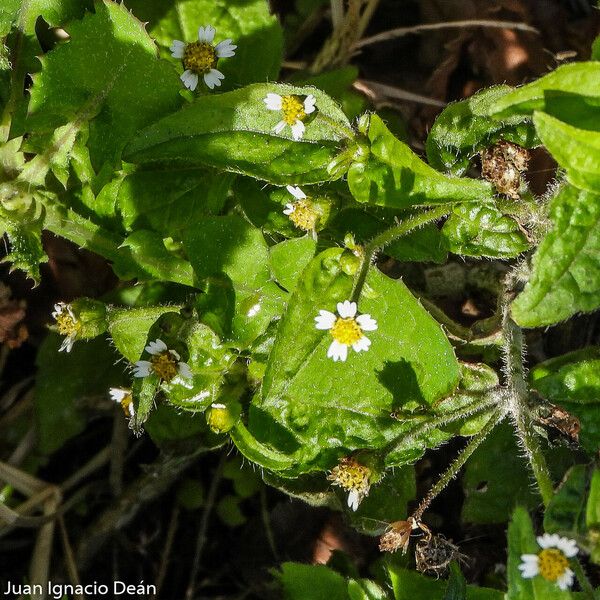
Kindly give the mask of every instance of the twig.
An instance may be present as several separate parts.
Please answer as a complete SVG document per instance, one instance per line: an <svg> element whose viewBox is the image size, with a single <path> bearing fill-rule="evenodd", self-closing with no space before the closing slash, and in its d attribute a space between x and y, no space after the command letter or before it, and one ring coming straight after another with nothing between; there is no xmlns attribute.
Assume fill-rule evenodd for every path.
<svg viewBox="0 0 600 600"><path fill-rule="evenodd" d="M110 446L107 446L100 451L72 475L62 483L60 487L63 492L65 492L71 489L91 474L107 464L110 458Z"/></svg>
<svg viewBox="0 0 600 600"><path fill-rule="evenodd" d="M226 453L222 451L220 459L210 485L205 506L200 523L196 543L196 547L189 579L188 585L185 596L185 600L192 600L194 596L195 586L203 550L207 537L207 531L209 519L215 504L217 491L220 482L222 478L222 474L226 459Z"/></svg>
<svg viewBox="0 0 600 600"><path fill-rule="evenodd" d="M261 485L260 492L261 512L265 533L272 553L274 558L277 562L280 562L279 555L275 541L271 524L269 513L267 509L266 487Z"/></svg>
<svg viewBox="0 0 600 600"><path fill-rule="evenodd" d="M389 85L369 80L357 79L353 85L354 89L366 95L376 104L382 97L411 102L442 108L446 106L446 103L429 97L418 94Z"/></svg>
<svg viewBox="0 0 600 600"><path fill-rule="evenodd" d="M339 29L343 23L344 19L344 0L330 0L332 22L334 31Z"/></svg>
<svg viewBox="0 0 600 600"><path fill-rule="evenodd" d="M426 31L456 28L483 27L490 28L511 29L540 34L539 30L525 23L508 21L501 21L481 19L482 20L465 20L425 24L408 27L397 28L362 39L355 44L355 48L360 48L368 45L393 39L407 35L420 33Z"/></svg>
<svg viewBox="0 0 600 600"><path fill-rule="evenodd" d="M66 567L70 583L77 585L80 585L80 579L71 545L69 539L67 530L62 515L58 519L59 528L63 548ZM75 600L83 600L84 596L80 594L75 594Z"/></svg>
<svg viewBox="0 0 600 600"><path fill-rule="evenodd" d="M166 576L171 552L173 545L177 528L180 509L176 502L172 510L168 528L163 552L161 557L161 561L159 571L155 581L156 592L152 595L151 600L157 600Z"/></svg>

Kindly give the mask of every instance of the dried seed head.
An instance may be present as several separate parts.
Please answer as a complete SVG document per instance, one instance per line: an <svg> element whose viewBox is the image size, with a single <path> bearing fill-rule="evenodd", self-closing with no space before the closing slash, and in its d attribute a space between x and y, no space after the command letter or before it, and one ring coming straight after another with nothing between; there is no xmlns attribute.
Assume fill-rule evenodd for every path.
<svg viewBox="0 0 600 600"><path fill-rule="evenodd" d="M515 199L519 198L519 191L522 181L521 175L527 168L529 160L529 154L527 150L515 144L505 141L501 141L490 148L485 149L481 153L482 169L482 176L493 183L497 190L499 192Z"/></svg>
<svg viewBox="0 0 600 600"><path fill-rule="evenodd" d="M465 557L460 552L458 547L441 535L436 535L428 534L417 542L415 550L416 569L423 573L429 573L438 577L443 576L447 573L450 563L455 560L463 561Z"/></svg>
<svg viewBox="0 0 600 600"><path fill-rule="evenodd" d="M388 528L380 538L379 543L379 549L383 552L395 552L401 549L403 554L406 553L410 539L411 532L416 528L414 519L410 518L405 521L397 521L390 524Z"/></svg>

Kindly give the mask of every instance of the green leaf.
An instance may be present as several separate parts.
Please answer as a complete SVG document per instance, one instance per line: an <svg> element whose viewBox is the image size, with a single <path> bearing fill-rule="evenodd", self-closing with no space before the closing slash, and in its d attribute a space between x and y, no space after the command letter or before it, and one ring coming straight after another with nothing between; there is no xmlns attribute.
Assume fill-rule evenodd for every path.
<svg viewBox="0 0 600 600"><path fill-rule="evenodd" d="M450 566L450 574L447 587L444 595L443 600L466 600L467 596L467 589L466 582L459 567L456 562L452 562Z"/></svg>
<svg viewBox="0 0 600 600"><path fill-rule="evenodd" d="M593 311L600 306L600 264L597 259L600 249L600 196L565 185L551 203L550 214L554 226L541 242L533 256L531 277L524 290L511 305L514 320L522 327L535 327L554 324L579 312Z"/></svg>
<svg viewBox="0 0 600 600"><path fill-rule="evenodd" d="M600 194L600 132L580 129L567 124L545 113L535 111L534 116L534 123L539 136L542 142L559 165L565 169L568 181L576 187ZM597 115L600 119L600 110Z"/></svg>
<svg viewBox="0 0 600 600"><path fill-rule="evenodd" d="M588 481L587 467L583 465L575 465L567 473L559 489L555 493L545 511L544 516L544 531L551 533L558 533L572 537L577 536L584 533L586 524L586 493Z"/></svg>
<svg viewBox="0 0 600 600"><path fill-rule="evenodd" d="M89 143L92 162L98 170L106 160L114 164L119 159L122 148L140 129L167 113L174 111L181 105L180 84L175 70L167 63L157 59L156 47L141 23L123 5L106 0L95 2L96 14L88 14L80 21L73 21L67 29L71 37L69 43L60 45L42 57L42 71L34 76L34 84L31 91L29 127L34 131L50 131L60 125L70 122L70 129L77 131L86 121L91 121Z"/></svg>
<svg viewBox="0 0 600 600"><path fill-rule="evenodd" d="M151 328L161 315L170 312L178 312L179 308L175 306L160 306L156 307L126 309L118 308L109 308L108 313L109 332L116 347L123 356L132 363L139 360L146 345L149 332Z"/></svg>
<svg viewBox="0 0 600 600"><path fill-rule="evenodd" d="M527 579L523 578L518 568L522 554L537 554L540 549L536 542L531 520L525 508L519 507L514 512L508 531L508 563L507 567L508 583L508 592L505 600L570 600L574 597L567 591L563 591L553 582L548 581L540 576Z"/></svg>
<svg viewBox="0 0 600 600"><path fill-rule="evenodd" d="M19 269L23 271L27 276L33 280L35 285L40 283L40 274L39 265L49 260L42 246L41 235L41 224L38 222L22 223L0 216L0 230L7 234L10 252L3 258L1 262L11 262L11 270Z"/></svg>
<svg viewBox="0 0 600 600"><path fill-rule="evenodd" d="M166 248L162 236L152 231L138 229L124 240L121 247L130 251L132 259L148 279L155 279L174 282L193 287L193 269L188 261L177 256Z"/></svg>
<svg viewBox="0 0 600 600"><path fill-rule="evenodd" d="M592 45L592 50L591 59L593 60L600 61L600 36L597 36Z"/></svg>
<svg viewBox="0 0 600 600"><path fill-rule="evenodd" d="M241 344L246 345L263 333L271 320L283 310L283 293L272 280L268 264L269 258L268 249L262 233L238 216L206 217L186 234L184 243L198 282L212 277L225 275L232 283L235 296L235 310L232 321L232 337Z"/></svg>
<svg viewBox="0 0 600 600"><path fill-rule="evenodd" d="M219 60L218 67L225 76L222 86L224 90L236 89L251 83L277 79L282 59L283 43L282 31L277 18L270 14L268 0L127 0L126 4L141 21L149 21L149 32L163 50L163 56L170 56L169 47L174 39L189 42L197 41L198 26L212 25L216 30L215 44L228 37L238 46L234 58Z"/></svg>
<svg viewBox="0 0 600 600"><path fill-rule="evenodd" d="M468 256L499 258L512 258L527 250L530 246L524 231L515 219L504 214L494 207L471 203L466 203L455 206L451 215L442 228L442 233L446 238L449 250L456 254Z"/></svg>
<svg viewBox="0 0 600 600"><path fill-rule="evenodd" d="M367 133L370 144L370 153L364 160L353 162L348 173L348 182L350 190L358 202L396 208L452 202L471 201L482 202L491 199L492 193L491 185L487 182L465 178L452 177L441 174L418 158L407 145L395 138L377 115L371 115Z"/></svg>
<svg viewBox="0 0 600 600"><path fill-rule="evenodd" d="M501 139L527 147L535 145L535 132L528 119L519 115L512 116L499 122L477 114L485 114L489 107L513 89L507 86L495 86L477 93L465 100L451 104L442 111L435 121L427 138L426 147L428 163L438 171L449 171L457 175L462 174L468 167L473 156L483 149L492 145Z"/></svg>
<svg viewBox="0 0 600 600"><path fill-rule="evenodd" d="M83 431L87 423L85 407L91 405L93 400L108 400L108 389L123 382L123 366L116 363L117 355L105 339L97 338L88 342L76 344L70 353L59 352L61 338L54 334L49 334L41 345L36 360L37 370L34 401L39 449L43 454L50 454L61 447L66 441Z"/></svg>
<svg viewBox="0 0 600 600"><path fill-rule="evenodd" d="M600 347L588 347L543 362L537 365L531 370L530 379L532 387L540 393L543 397L551 402L560 404L567 402L582 404L597 404L600 400Z"/></svg>
<svg viewBox="0 0 600 600"><path fill-rule="evenodd" d="M141 229L151 229L166 237L181 240L186 230L197 223L204 216L218 214L223 208L233 177L219 172L205 169L165 169L163 170L139 171L125 177L118 187L117 202L125 228L130 231Z"/></svg>
<svg viewBox="0 0 600 600"><path fill-rule="evenodd" d="M600 62L579 62L561 66L552 72L527 85L523 86L496 99L491 105L487 104L474 108L474 113L482 117L491 116L499 120L503 120L513 115L524 115L531 114L537 110L547 111L548 107L547 103L552 101L559 94L576 94L592 98L600 98Z"/></svg>
<svg viewBox="0 0 600 600"><path fill-rule="evenodd" d="M281 565L281 572L277 572L276 575L283 589L283 597L287 600L350 600L347 589L347 581L343 576L324 565L307 565L299 563L286 562Z"/></svg>
<svg viewBox="0 0 600 600"><path fill-rule="evenodd" d="M588 500L586 508L585 520L587 528L593 528L591 527L600 528L600 470L596 468L593 472L591 480Z"/></svg>
<svg viewBox="0 0 600 600"><path fill-rule="evenodd" d="M273 274L279 283L287 290L291 292L294 290L299 277L304 269L314 257L317 245L315 240L311 237L307 235L302 237L283 241L269 249L270 260L270 264Z"/></svg>
<svg viewBox="0 0 600 600"><path fill-rule="evenodd" d="M462 519L468 522L484 524L505 522L516 505L521 504L533 507L539 502L539 498L535 495L530 484L530 475L518 448L512 428L507 425L499 425L477 449L468 462L463 477L465 500L462 510Z"/></svg>
<svg viewBox="0 0 600 600"><path fill-rule="evenodd" d="M390 564L387 568L392 586L395 600L414 600L418 599L437 600L445 600L447 585L445 581L427 577L417 572L409 570ZM466 600L504 600L504 593L498 590L468 585L466 589Z"/></svg>
<svg viewBox="0 0 600 600"><path fill-rule="evenodd" d="M301 88L274 83L253 85L227 93L200 97L194 103L142 130L126 149L126 159L136 163L168 159L190 164L204 164L244 174L278 184L319 182L331 180L326 168L336 156L340 142L352 136L348 120L337 105L324 93L312 87ZM272 129L281 119L281 113L265 109L264 99L268 93L305 96L311 94L315 96L317 111L305 122L306 132L301 140L293 141L289 126L277 135Z"/></svg>
<svg viewBox="0 0 600 600"><path fill-rule="evenodd" d="M377 271L372 271L366 282L370 291L360 302L360 311L371 314L378 322L378 330L369 334L372 344L368 352L350 354L346 362L334 362L326 356L331 339L328 333L315 329L314 320L320 309L334 310L336 302L349 298L352 281L342 270L339 261L343 250L335 248L319 254L303 272L280 325L264 378L261 399L255 398L250 415L250 429L260 440L293 448L300 471L309 471L314 460L322 468L330 468L332 457L359 448L381 448L403 429L404 425L390 417L391 412L400 407L425 410L437 399L451 392L458 382L458 364L451 347L441 329L400 281L393 281ZM277 440L276 431L283 435Z"/></svg>

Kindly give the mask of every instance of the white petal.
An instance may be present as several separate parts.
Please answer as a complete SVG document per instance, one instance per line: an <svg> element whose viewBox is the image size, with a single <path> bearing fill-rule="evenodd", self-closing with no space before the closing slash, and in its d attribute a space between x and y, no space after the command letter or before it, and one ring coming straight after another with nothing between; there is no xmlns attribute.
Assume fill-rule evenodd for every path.
<svg viewBox="0 0 600 600"><path fill-rule="evenodd" d="M578 552L578 548L575 541L571 539L564 537L559 537L557 544L557 548L561 550L568 558L574 557Z"/></svg>
<svg viewBox="0 0 600 600"><path fill-rule="evenodd" d="M199 27L198 32L198 41L203 42L211 43L213 40L216 32L214 28L208 25L204 27Z"/></svg>
<svg viewBox="0 0 600 600"><path fill-rule="evenodd" d="M331 344L328 350L327 355L328 358L333 358L334 362L341 361L343 362L346 361L348 350L348 346L344 344L339 343L338 341L334 340Z"/></svg>
<svg viewBox="0 0 600 600"><path fill-rule="evenodd" d="M131 418L135 417L135 410L134 403L132 402L130 402L127 407Z"/></svg>
<svg viewBox="0 0 600 600"><path fill-rule="evenodd" d="M232 44L232 39L226 39L217 44L215 48L215 53L218 58L225 58L234 57L237 46Z"/></svg>
<svg viewBox="0 0 600 600"><path fill-rule="evenodd" d="M348 507L349 507L354 511L356 511L358 507L360 502L360 498L359 494L357 490L351 490L348 495L348 501L347 499Z"/></svg>
<svg viewBox="0 0 600 600"><path fill-rule="evenodd" d="M332 328L337 318L335 314L325 310L320 310L319 315L315 319L315 327L320 330L328 330Z"/></svg>
<svg viewBox="0 0 600 600"><path fill-rule="evenodd" d="M109 388L109 394L111 398L114 402L120 403L131 391L121 388Z"/></svg>
<svg viewBox="0 0 600 600"><path fill-rule="evenodd" d="M315 109L316 98L311 94L306 97L306 98L304 102L304 112L307 114L311 114Z"/></svg>
<svg viewBox="0 0 600 600"><path fill-rule="evenodd" d="M371 343L370 339L364 336L352 345L353 349L357 352L363 351L367 351L370 347Z"/></svg>
<svg viewBox="0 0 600 600"><path fill-rule="evenodd" d="M268 110L281 110L282 106L282 98L280 95L273 93L268 93L264 100L263 100Z"/></svg>
<svg viewBox="0 0 600 600"><path fill-rule="evenodd" d="M298 200L306 199L307 197L304 193L298 186L293 186L289 185L287 186L286 187L287 191Z"/></svg>
<svg viewBox="0 0 600 600"><path fill-rule="evenodd" d="M294 212L295 208L293 204L288 203L283 211L283 214L288 215L292 214Z"/></svg>
<svg viewBox="0 0 600 600"><path fill-rule="evenodd" d="M64 304L60 303L58 303L54 305L54 311L52 314L52 315L55 319L58 315L62 314L63 310Z"/></svg>
<svg viewBox="0 0 600 600"><path fill-rule="evenodd" d="M557 534L550 534L546 533L541 536L537 536L537 541L541 548L546 549L546 548L557 547L560 539Z"/></svg>
<svg viewBox="0 0 600 600"><path fill-rule="evenodd" d="M156 355L167 350L166 344L162 340L158 339L157 340L148 344L145 348L146 352L152 355Z"/></svg>
<svg viewBox="0 0 600 600"><path fill-rule="evenodd" d="M169 352L173 358L177 361L181 360L180 359L180 357L179 353L174 350L170 349Z"/></svg>
<svg viewBox="0 0 600 600"><path fill-rule="evenodd" d="M190 366L186 363L182 362L179 362L178 367L179 375L184 378L186 379L190 379L192 378L192 374Z"/></svg>
<svg viewBox="0 0 600 600"><path fill-rule="evenodd" d="M184 84L185 87L191 91L195 90L198 84L198 75L194 73L193 74L190 70L186 70L181 76L180 78Z"/></svg>
<svg viewBox="0 0 600 600"><path fill-rule="evenodd" d="M337 304L337 310L339 315L343 318L353 318L356 314L357 310L357 306L355 302L351 302L347 300Z"/></svg>
<svg viewBox="0 0 600 600"><path fill-rule="evenodd" d="M556 582L561 590L565 590L569 589L572 585L574 580L574 572L569 568L567 568L562 576L558 578Z"/></svg>
<svg viewBox="0 0 600 600"><path fill-rule="evenodd" d="M215 69L211 69L210 71L204 74L204 80L206 85L212 90L216 85L217 87L221 85L221 80L225 78L225 76L219 70Z"/></svg>
<svg viewBox="0 0 600 600"><path fill-rule="evenodd" d="M523 554L525 555L521 555L521 560L526 563L535 563L537 564L539 560L539 556L536 554Z"/></svg>
<svg viewBox="0 0 600 600"><path fill-rule="evenodd" d="M170 46L171 56L175 58L183 58L184 53L186 45L185 43L179 40L174 40Z"/></svg>
<svg viewBox="0 0 600 600"><path fill-rule="evenodd" d="M286 122L284 121L280 121L280 122L276 124L276 125L273 129L274 132L278 134L282 132L286 125Z"/></svg>
<svg viewBox="0 0 600 600"><path fill-rule="evenodd" d="M373 331L377 329L377 324L376 320L372 318L369 314L363 314L356 317L356 321L359 325L363 331Z"/></svg>
<svg viewBox="0 0 600 600"><path fill-rule="evenodd" d="M146 377L150 375L152 368L152 364L148 361L140 360L135 363L133 367L133 377Z"/></svg>
<svg viewBox="0 0 600 600"><path fill-rule="evenodd" d="M67 336L63 341L59 349L59 352L64 351L68 353L72 350L75 340L75 338L71 336Z"/></svg>
<svg viewBox="0 0 600 600"><path fill-rule="evenodd" d="M296 141L300 140L302 138L305 131L305 127L302 121L298 120L291 126L292 134L292 138Z"/></svg>

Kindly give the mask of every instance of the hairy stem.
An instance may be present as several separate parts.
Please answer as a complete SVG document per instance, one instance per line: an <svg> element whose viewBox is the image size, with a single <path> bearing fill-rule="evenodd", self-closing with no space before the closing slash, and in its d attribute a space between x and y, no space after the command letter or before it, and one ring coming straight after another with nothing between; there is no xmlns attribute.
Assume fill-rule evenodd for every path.
<svg viewBox="0 0 600 600"><path fill-rule="evenodd" d="M408 443L436 428L441 427L465 418L479 414L492 409L498 405L500 400L499 396L500 388L482 394L477 400L467 406L448 413L437 416L425 422L418 424L415 428L393 440L385 450L386 454L396 451L399 447Z"/></svg>
<svg viewBox="0 0 600 600"><path fill-rule="evenodd" d="M484 440L498 423L504 418L506 412L502 409L497 409L479 433L472 437L465 447L443 474L436 484L432 487L413 514L412 516L417 523L421 520L422 516L432 502L443 490L458 473L468 459Z"/></svg>
<svg viewBox="0 0 600 600"><path fill-rule="evenodd" d="M355 280L351 299L356 302L360 297L373 257L377 251L382 249L394 241L404 236L428 223L435 221L449 214L450 210L449 205L441 205L408 218L397 225L383 232L374 238L369 244L365 246L363 259L359 270Z"/></svg>
<svg viewBox="0 0 600 600"><path fill-rule="evenodd" d="M511 318L508 298L505 297L502 310L503 318L504 346L504 356L508 396L508 409L514 423L519 438L527 456L545 506L550 502L554 492L554 488L543 452L538 439L533 430L532 420L527 407L529 393L526 381L526 371L523 363L525 348L523 333Z"/></svg>

